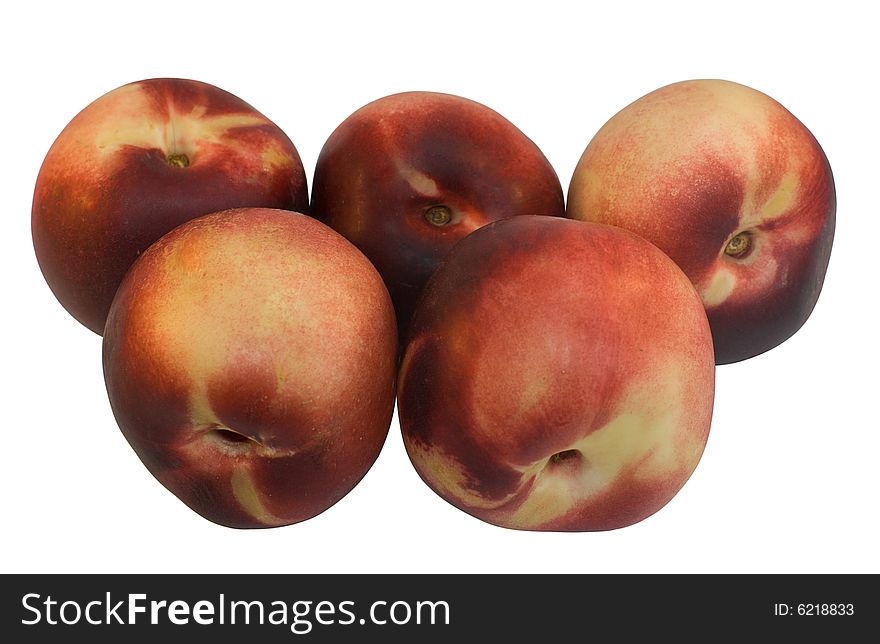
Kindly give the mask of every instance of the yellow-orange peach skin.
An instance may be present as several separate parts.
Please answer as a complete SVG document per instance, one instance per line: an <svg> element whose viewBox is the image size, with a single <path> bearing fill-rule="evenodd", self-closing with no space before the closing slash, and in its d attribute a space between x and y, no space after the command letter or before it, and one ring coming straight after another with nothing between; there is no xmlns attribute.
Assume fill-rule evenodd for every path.
<svg viewBox="0 0 880 644"><path fill-rule="evenodd" d="M678 492L695 468L707 442L714 396L714 361L710 330L699 296L681 270L657 248L629 232L608 226L540 216L522 216L491 223L460 241L430 280L417 309L401 367L398 404L406 451L423 480L447 501L478 518L505 527L532 530L584 531L620 528L639 521L660 509Z"/></svg>

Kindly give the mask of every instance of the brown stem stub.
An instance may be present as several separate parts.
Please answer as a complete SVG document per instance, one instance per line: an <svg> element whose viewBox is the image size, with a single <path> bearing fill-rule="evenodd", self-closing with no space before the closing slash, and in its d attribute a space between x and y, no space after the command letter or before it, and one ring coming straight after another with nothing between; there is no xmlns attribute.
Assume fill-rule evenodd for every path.
<svg viewBox="0 0 880 644"><path fill-rule="evenodd" d="M178 168L184 168L189 166L190 162L188 158L185 154L179 153L181 154L172 154L167 156L167 162L170 166Z"/></svg>
<svg viewBox="0 0 880 644"><path fill-rule="evenodd" d="M724 251L726 255L735 259L741 259L747 256L751 252L752 245L751 232L743 231L737 234L728 241Z"/></svg>
<svg viewBox="0 0 880 644"><path fill-rule="evenodd" d="M425 218L432 225L440 227L444 226L450 223L452 219L452 214L450 209L447 206L441 205L430 207L425 213Z"/></svg>

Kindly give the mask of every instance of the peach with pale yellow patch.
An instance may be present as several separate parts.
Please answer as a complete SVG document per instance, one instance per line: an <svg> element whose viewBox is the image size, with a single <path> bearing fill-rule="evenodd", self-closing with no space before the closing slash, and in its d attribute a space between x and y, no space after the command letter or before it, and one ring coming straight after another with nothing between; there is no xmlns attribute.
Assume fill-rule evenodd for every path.
<svg viewBox="0 0 880 644"><path fill-rule="evenodd" d="M660 247L685 271L701 295L711 324L718 364L742 360L771 349L795 333L811 314L820 293L828 263L834 234L836 202L833 177L822 149L807 128L779 103L759 91L728 81L698 80L673 84L648 94L620 111L601 128L583 153L570 184L567 215L571 218L615 225L632 230Z"/></svg>
<svg viewBox="0 0 880 644"><path fill-rule="evenodd" d="M395 305L402 339L424 283L454 243L478 228L502 217L523 214L564 215L564 197L556 173L539 148L507 119L486 106L458 96L429 92L406 92L379 99L355 111L328 137L316 164L310 213L346 236L370 258L386 282Z"/></svg>
<svg viewBox="0 0 880 644"><path fill-rule="evenodd" d="M122 432L155 477L197 512L217 523L237 527L275 526L302 521L326 509L354 487L375 460L387 434L394 401L397 343L393 309L382 280L367 259L341 236L317 221L300 214L270 209L239 209L212 214L188 222L154 244L134 264L113 301L104 338L104 368L110 402Z"/></svg>
<svg viewBox="0 0 880 644"><path fill-rule="evenodd" d="M288 138L275 124L240 99L216 87L195 81L178 79L153 79L125 85L104 95L80 112L64 129L47 154L36 183L32 214L32 231L36 255L47 282L60 302L74 317L100 335L113 297L128 267L153 242L178 225L200 215L226 208L256 206L303 210L307 207L306 179L298 153Z"/></svg>
<svg viewBox="0 0 880 644"><path fill-rule="evenodd" d="M415 315L399 376L399 416L407 452L423 480L450 503L488 522L507 527L534 530L606 530L633 524L658 510L674 496L697 466L708 436L714 393L714 362L710 330L700 298L682 271L656 247L628 232L608 226L540 216L522 216L489 224L458 243L430 280Z"/></svg>

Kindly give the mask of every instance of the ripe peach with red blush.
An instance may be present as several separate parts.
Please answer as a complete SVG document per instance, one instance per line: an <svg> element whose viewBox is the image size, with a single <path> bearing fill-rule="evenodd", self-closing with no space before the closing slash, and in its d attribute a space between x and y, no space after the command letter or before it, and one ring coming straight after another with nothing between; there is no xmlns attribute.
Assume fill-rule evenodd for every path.
<svg viewBox="0 0 880 644"><path fill-rule="evenodd" d="M569 186L568 216L577 219L615 225L634 231L663 249L687 274L702 296L713 332L718 364L744 360L773 348L795 333L810 315L818 299L830 257L835 224L836 198L832 173L825 154L809 130L783 106L765 94L739 84L717 80L698 80L672 84L650 93L620 111L604 125L585 149Z"/></svg>
<svg viewBox="0 0 880 644"><path fill-rule="evenodd" d="M700 298L683 272L654 245L620 228L556 218L523 215L492 223L471 234L454 248L429 282L416 312L401 367L398 402L401 427L408 455L424 481L451 504L487 522L518 529L579 531L617 529L642 520L668 503L694 471L707 441L713 405L715 368L710 330Z"/></svg>
<svg viewBox="0 0 880 644"><path fill-rule="evenodd" d="M308 202L306 178L297 150L285 134L272 122L241 99L213 85L184 79L154 79L127 84L104 95L82 110L62 131L46 156L36 182L32 212L32 232L35 251L44 277L61 304L81 323L101 335L113 296L128 268L149 245L186 220L218 210L246 206L306 210Z"/></svg>
<svg viewBox="0 0 880 644"><path fill-rule="evenodd" d="M378 456L390 424L394 402L398 347L393 307L382 280L368 260L345 239L316 220L297 213L267 209L238 209L208 215L186 222L151 246L136 262L121 285L110 310L103 345L104 371L111 407L122 432L152 474L192 509L214 522L240 528L279 526L308 519L330 507L356 486Z"/></svg>
<svg viewBox="0 0 880 644"><path fill-rule="evenodd" d="M445 254L459 240L481 226L504 217L523 214L564 215L564 198L557 174L539 148L507 119L484 105L458 96L429 92L408 92L381 98L357 110L332 133L320 153L315 172L311 204L312 214L337 230L359 247L374 263L387 284L397 312L402 338L423 286Z"/></svg>

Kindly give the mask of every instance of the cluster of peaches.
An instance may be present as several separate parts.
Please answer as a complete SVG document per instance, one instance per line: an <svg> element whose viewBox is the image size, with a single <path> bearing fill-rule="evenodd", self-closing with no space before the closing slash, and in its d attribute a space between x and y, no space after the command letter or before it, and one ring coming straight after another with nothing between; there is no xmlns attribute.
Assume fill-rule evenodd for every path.
<svg viewBox="0 0 880 644"><path fill-rule="evenodd" d="M396 400L406 452L424 482L449 503L491 524L527 530L603 531L636 523L665 506L693 473L707 442L713 408L715 365L748 359L783 342L803 324L817 301L829 260L835 222L835 191L829 163L815 138L787 109L766 95L737 83L709 80L681 82L650 92L612 117L589 143L574 172L566 203L557 173L536 145L504 117L477 102L445 94L415 91L382 98L356 111L333 132L318 157L310 196L298 151L278 126L240 99L216 87L191 80L155 79L125 85L101 97L77 115L52 145L37 178L32 215L33 242L41 269L56 298L80 323L103 336L103 367L111 408L126 439L155 478L195 511L215 523L242 528L281 526L309 519L336 503L358 483L375 461L388 433Z"/></svg>

